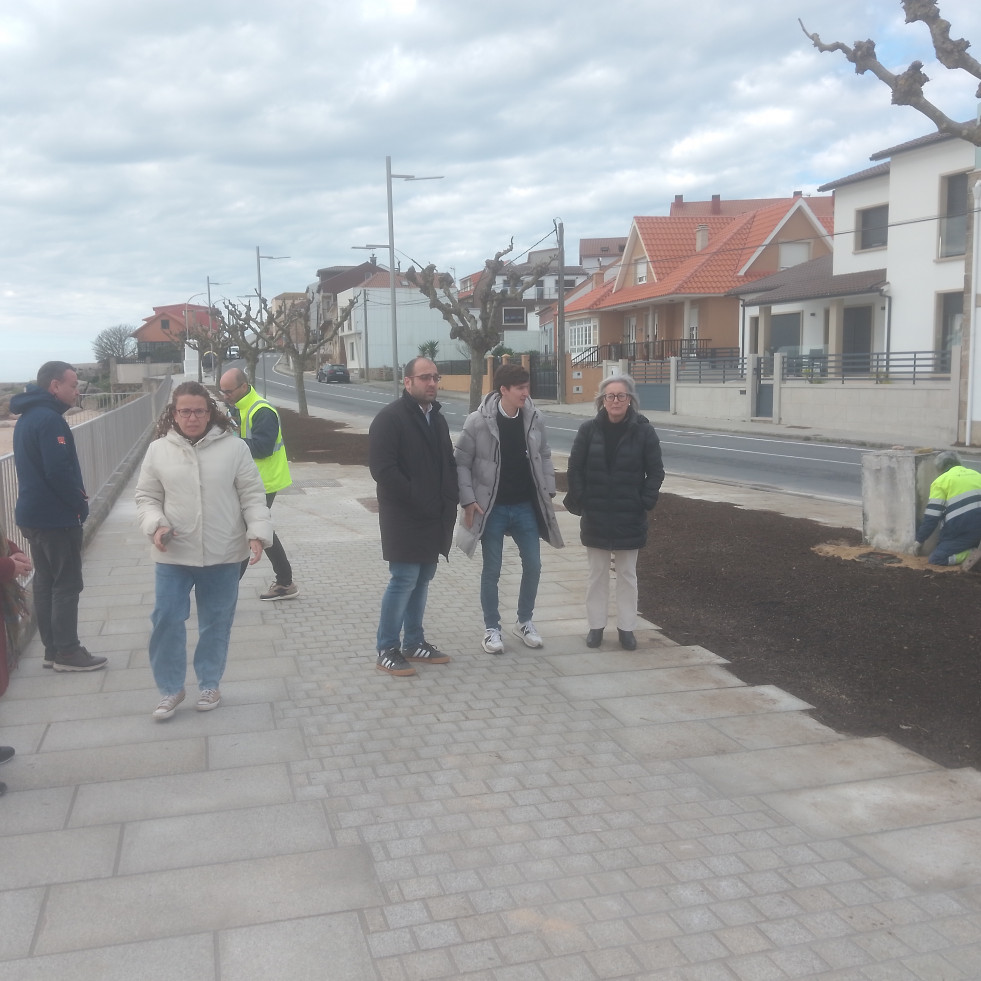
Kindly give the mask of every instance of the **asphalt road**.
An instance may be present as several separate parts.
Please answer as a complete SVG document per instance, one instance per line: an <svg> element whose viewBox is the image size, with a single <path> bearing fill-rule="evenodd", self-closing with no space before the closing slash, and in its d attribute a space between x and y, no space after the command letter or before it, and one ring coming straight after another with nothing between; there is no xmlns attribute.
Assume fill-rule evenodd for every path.
<svg viewBox="0 0 981 981"><path fill-rule="evenodd" d="M779 490L852 503L861 500L861 447L741 434L658 426L666 469L669 473L748 486ZM392 385L321 384L311 380L306 386L308 404L369 419L393 398ZM583 417L543 410L553 451L568 453ZM292 378L273 372L271 359L266 368L265 386L269 397L296 400ZM452 432L459 431L468 413L465 400L445 396L440 399ZM262 392L263 372L259 367L256 387Z"/></svg>

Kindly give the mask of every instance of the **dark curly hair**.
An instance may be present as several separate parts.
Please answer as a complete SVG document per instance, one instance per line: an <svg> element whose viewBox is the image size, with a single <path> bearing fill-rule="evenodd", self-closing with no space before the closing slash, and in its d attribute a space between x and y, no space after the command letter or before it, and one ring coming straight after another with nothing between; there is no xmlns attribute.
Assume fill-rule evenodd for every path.
<svg viewBox="0 0 981 981"><path fill-rule="evenodd" d="M179 429L174 416L177 399L184 395L197 396L205 399L210 409L209 428L216 426L223 431L227 431L232 425L230 420L220 407L209 390L203 385L194 381L188 381L180 384L173 391L171 401L158 420L154 434L154 439L158 439L166 435L170 430L175 428Z"/></svg>

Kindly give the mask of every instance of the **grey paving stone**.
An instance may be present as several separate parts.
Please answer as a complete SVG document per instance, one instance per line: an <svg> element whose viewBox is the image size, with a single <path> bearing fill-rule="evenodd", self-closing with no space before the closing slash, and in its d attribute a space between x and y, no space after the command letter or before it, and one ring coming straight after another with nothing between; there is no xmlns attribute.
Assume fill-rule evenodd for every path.
<svg viewBox="0 0 981 981"><path fill-rule="evenodd" d="M112 875L119 845L120 829L116 824L96 828L63 830L4 836L0 837L0 890L15 890L29 887L82 880L98 880Z"/></svg>
<svg viewBox="0 0 981 981"><path fill-rule="evenodd" d="M382 896L370 870L370 861L364 848L341 848L290 855L87 881L52 887L35 949L40 953L57 953L113 943L127 943L203 931L224 930L352 910L379 902ZM93 920L86 911L104 909L129 910L129 916Z"/></svg>
<svg viewBox="0 0 981 981"><path fill-rule="evenodd" d="M647 723L680 722L772 712L799 711L813 707L805 702L772 686L756 686L731 689L701 691L601 699L600 704L624 725L634 725Z"/></svg>
<svg viewBox="0 0 981 981"><path fill-rule="evenodd" d="M908 773L937 772L937 765L917 754L883 738L867 738L764 749L727 755L723 758L704 758L690 761L689 766L724 793L760 794L776 790L840 784Z"/></svg>
<svg viewBox="0 0 981 981"><path fill-rule="evenodd" d="M21 790L60 787L72 787L79 784L86 785L164 774L171 774L202 769L206 760L206 743L202 738L166 739L150 744L131 744L103 746L95 753L89 748L36 753L19 756L16 784L11 784Z"/></svg>
<svg viewBox="0 0 981 981"><path fill-rule="evenodd" d="M118 872L122 875L158 870L204 866L233 861L329 849L335 844L322 807L316 802L299 802L263 807L246 807L233 810L127 823L119 859Z"/></svg>
<svg viewBox="0 0 981 981"><path fill-rule="evenodd" d="M328 978L332 981L364 981L375 976L371 957L356 913L341 913L221 931L218 941L221 981L255 981L259 979L301 979Z"/></svg>
<svg viewBox="0 0 981 981"><path fill-rule="evenodd" d="M288 768L280 764L209 771L200 770L80 786L70 821L75 827L112 821L128 821L216 811L226 811L252 805L285 803L293 800Z"/></svg>
<svg viewBox="0 0 981 981"><path fill-rule="evenodd" d="M110 946L5 962L0 967L4 981L64 981L67 977L77 981L132 981L135 977L143 981L217 981L215 958L215 942L212 935L199 933L163 940Z"/></svg>

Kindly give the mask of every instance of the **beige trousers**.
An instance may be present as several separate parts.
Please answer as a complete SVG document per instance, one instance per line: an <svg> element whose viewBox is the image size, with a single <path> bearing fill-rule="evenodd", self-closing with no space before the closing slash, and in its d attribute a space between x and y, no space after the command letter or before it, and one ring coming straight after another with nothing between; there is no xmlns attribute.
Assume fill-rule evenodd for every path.
<svg viewBox="0 0 981 981"><path fill-rule="evenodd" d="M636 567L639 549L611 551L605 549L587 548L588 566L588 578L586 592L586 610L589 629L602 629L606 626L608 615L610 578L611 574L610 561L612 554L616 580L617 627L621 630L634 631L637 623L638 588Z"/></svg>

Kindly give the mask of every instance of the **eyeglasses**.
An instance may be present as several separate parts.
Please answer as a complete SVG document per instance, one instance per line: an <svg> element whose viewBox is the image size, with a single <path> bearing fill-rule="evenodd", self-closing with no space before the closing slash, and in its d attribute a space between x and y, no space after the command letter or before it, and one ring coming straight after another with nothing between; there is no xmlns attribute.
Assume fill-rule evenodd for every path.
<svg viewBox="0 0 981 981"><path fill-rule="evenodd" d="M630 397L629 393L607 393L602 396L605 401L610 403L615 402L621 402L628 401Z"/></svg>
<svg viewBox="0 0 981 981"><path fill-rule="evenodd" d="M441 379L441 374L425 373L427 374L419 374L412 376L406 376L410 378L415 378L427 383L432 382L438 383Z"/></svg>
<svg viewBox="0 0 981 981"><path fill-rule="evenodd" d="M174 413L183 419L195 418L199 419L209 415L211 411L208 409L177 409Z"/></svg>

